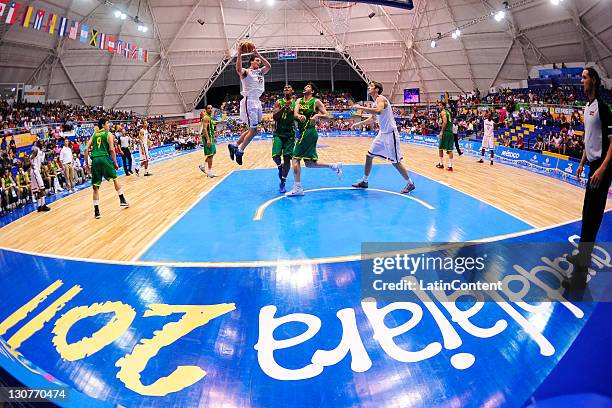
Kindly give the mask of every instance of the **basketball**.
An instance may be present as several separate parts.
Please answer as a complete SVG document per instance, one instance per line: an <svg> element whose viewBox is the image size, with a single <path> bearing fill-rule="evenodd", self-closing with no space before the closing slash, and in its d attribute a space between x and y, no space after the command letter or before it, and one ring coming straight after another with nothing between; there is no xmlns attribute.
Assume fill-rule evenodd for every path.
<svg viewBox="0 0 612 408"><path fill-rule="evenodd" d="M249 40L245 40L240 43L240 48L243 53L250 53L254 51L252 50L255 50L255 43Z"/></svg>

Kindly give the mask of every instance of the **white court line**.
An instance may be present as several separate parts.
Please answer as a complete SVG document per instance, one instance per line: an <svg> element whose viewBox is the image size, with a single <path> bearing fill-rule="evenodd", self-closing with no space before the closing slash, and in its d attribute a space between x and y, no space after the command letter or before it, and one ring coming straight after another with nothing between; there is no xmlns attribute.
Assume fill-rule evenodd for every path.
<svg viewBox="0 0 612 408"><path fill-rule="evenodd" d="M180 268L189 267L211 268L248 267L275 267L288 266L311 265L326 263L336 263L343 262L358 261L362 259L362 254L335 257L304 259L290 260L264 261L215 262L175 262L145 261L126 261L71 257L69 256L40 253L4 247L0 247L0 251L4 251L39 257L98 264L109 264L129 266L145 266L156 267L163 266ZM571 224L581 220L581 218L577 218L572 220L544 227L540 227L518 232L490 237L469 242L478 243L493 242L506 239L514 238L555 228L565 225ZM605 212L607 213L612 212L612 209Z"/></svg>
<svg viewBox="0 0 612 408"><path fill-rule="evenodd" d="M208 190L203 192L195 201L165 228L160 231L151 241L132 258L132 261L137 261L147 251L165 234L180 220L188 213L205 197L235 171L231 170L230 172L218 180L218 181L213 187Z"/></svg>
<svg viewBox="0 0 612 408"><path fill-rule="evenodd" d="M415 201L422 205L430 210L434 210L435 208L422 200L413 197L406 194L402 194L397 192L379 189L363 189L351 187L332 187L330 188L323 188L304 190L304 193L316 192L320 191L343 190L369 191L373 191L391 194ZM264 213L268 206L275 202L285 198L292 199L292 198L282 195L272 199L259 206L253 218L253 221L260 221L262 218Z"/></svg>

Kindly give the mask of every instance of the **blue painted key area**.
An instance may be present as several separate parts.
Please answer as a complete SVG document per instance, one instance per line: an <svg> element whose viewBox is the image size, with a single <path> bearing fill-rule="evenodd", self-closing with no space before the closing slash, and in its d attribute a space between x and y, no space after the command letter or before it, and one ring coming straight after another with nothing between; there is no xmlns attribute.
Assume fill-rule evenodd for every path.
<svg viewBox="0 0 612 408"><path fill-rule="evenodd" d="M235 171L211 191L152 246L140 259L149 261L210 262L270 261L337 257L359 255L362 242L419 242L470 241L531 229L530 225L477 199L431 179L411 173L417 189L407 197L397 194L406 183L391 165L375 165L370 178L370 190L346 189L363 174L363 165L344 166L344 177L340 181L334 172L326 169L303 169L303 187L307 194L302 197L281 198L269 204L262 213L260 220L255 220L258 209L270 200L279 197L277 171L273 169ZM288 182L290 188L292 181L291 175Z"/></svg>

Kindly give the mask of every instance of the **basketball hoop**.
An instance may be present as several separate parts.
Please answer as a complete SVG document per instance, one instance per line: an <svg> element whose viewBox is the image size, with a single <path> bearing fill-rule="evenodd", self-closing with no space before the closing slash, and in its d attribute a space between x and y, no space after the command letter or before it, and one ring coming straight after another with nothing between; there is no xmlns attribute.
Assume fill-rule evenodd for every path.
<svg viewBox="0 0 612 408"><path fill-rule="evenodd" d="M357 3L355 2L334 1L328 0L320 0L321 6L325 7L331 20L331 23L334 34L338 35L346 33L350 27L349 21L351 8Z"/></svg>

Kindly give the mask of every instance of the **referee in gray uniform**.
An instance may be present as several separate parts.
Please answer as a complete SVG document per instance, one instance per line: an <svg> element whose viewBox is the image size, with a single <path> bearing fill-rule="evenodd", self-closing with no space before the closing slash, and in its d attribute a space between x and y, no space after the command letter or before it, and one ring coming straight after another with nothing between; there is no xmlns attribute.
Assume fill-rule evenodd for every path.
<svg viewBox="0 0 612 408"><path fill-rule="evenodd" d="M120 147L122 152L123 160L122 159L125 175L128 176L133 173L132 170L132 160L130 144L131 143L131 139L128 135L124 133L122 125L118 125L118 130L115 134L119 137Z"/></svg>
<svg viewBox="0 0 612 408"><path fill-rule="evenodd" d="M590 67L584 69L582 73L582 85L588 100L584 112L584 121L585 129L583 154L576 174L581 175L584 165L588 160L589 168L588 181L586 186L582 214L582 223L579 246L577 255L571 255L566 258L574 265L572 276L564 280L562 284L565 289L585 289L588 271L591 261L591 256L598 231L601 225L606 204L608 192L612 181L612 143L612 113L609 107L599 95L599 88L601 84L600 76L594 68Z"/></svg>

